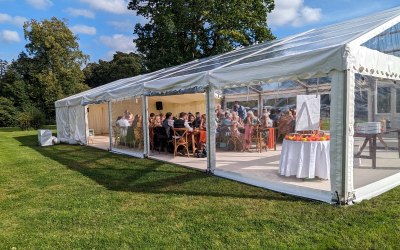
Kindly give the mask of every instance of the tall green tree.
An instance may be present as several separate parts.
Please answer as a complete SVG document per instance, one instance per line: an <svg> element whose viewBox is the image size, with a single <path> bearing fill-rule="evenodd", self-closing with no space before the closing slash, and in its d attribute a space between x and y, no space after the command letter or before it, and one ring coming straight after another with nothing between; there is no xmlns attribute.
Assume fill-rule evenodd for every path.
<svg viewBox="0 0 400 250"><path fill-rule="evenodd" d="M19 64L14 67L28 86L31 101L49 117L54 117L54 102L59 99L82 91L88 89L87 85L84 82L84 75L80 67L87 62L88 58L79 48L78 39L67 26L65 20L60 20L54 17L49 20L38 21L33 19L24 23L24 32L25 38L28 42L26 45L27 54L21 53L19 59Z"/></svg>
<svg viewBox="0 0 400 250"><path fill-rule="evenodd" d="M158 69L183 63L198 58L210 56L229 51L238 46L245 46L267 40L275 39L267 25L267 16L274 8L274 0L233 0L229 1L221 0L131 0L128 5L129 9L146 18L149 22L143 25L136 24L134 32L138 37L134 40L139 51L145 56L147 67L152 71Z"/></svg>
<svg viewBox="0 0 400 250"><path fill-rule="evenodd" d="M91 87L95 87L120 79L135 76L145 72L145 67L141 56L135 53L129 53L117 52L113 55L113 59L110 61L99 60L99 63L89 63L83 71L85 75L85 83Z"/></svg>

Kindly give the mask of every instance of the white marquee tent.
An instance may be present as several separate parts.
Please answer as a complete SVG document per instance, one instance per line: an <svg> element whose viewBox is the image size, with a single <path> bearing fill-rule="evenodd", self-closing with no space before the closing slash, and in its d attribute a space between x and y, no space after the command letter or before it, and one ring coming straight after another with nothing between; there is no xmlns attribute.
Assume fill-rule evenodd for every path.
<svg viewBox="0 0 400 250"><path fill-rule="evenodd" d="M129 98L141 99L143 104L143 116L145 123L143 131L146 142L141 156L146 156L149 151L149 136L146 127L148 112L147 102L150 96L169 96L188 93L204 93L207 101L207 121L214 121L214 97L242 87L248 91L248 86L268 86L260 91L271 93L278 90L273 87L276 82L294 81L299 85L287 89L294 90L314 90L319 87L302 79L329 77L331 98L330 119L331 147L330 151L331 165L331 196L319 200L347 203L353 199L360 200L377 195L400 184L400 175L358 192L353 187L353 154L355 111L356 74L394 81L400 80L400 43L399 38L400 8L394 8L383 12L325 27L312 30L285 38L237 49L227 53L194 61L181 65L134 77L119 80L60 100L56 101L57 130L59 139L64 142L86 144L88 132L86 105L97 103L109 103L114 100ZM207 170L212 173L218 174L215 168L215 144L208 142ZM302 196L307 196L292 190L271 187L276 190ZM207 133L207 141L215 141L215 132ZM207 131L215 131L215 124L210 122ZM236 98L233 94L232 100Z"/></svg>

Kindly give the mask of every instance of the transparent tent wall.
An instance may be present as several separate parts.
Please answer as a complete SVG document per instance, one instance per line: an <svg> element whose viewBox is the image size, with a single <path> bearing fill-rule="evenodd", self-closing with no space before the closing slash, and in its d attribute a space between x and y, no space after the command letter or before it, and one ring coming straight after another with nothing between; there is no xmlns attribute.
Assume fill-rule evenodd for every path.
<svg viewBox="0 0 400 250"><path fill-rule="evenodd" d="M208 154L202 149L206 149L206 97L205 93L191 93L189 94L159 96L151 96L147 97L149 120L149 144L150 148L149 155L152 158L206 171L207 165L207 158ZM172 113L170 119L166 117L168 113ZM174 132L174 128L179 129Z"/></svg>
<svg viewBox="0 0 400 250"><path fill-rule="evenodd" d="M111 112L112 110L111 121L112 130L111 137L112 141L111 145L113 150L138 153L143 155L144 149L144 143L142 105L142 97L136 98L132 97L127 99L111 101Z"/></svg>
<svg viewBox="0 0 400 250"><path fill-rule="evenodd" d="M400 128L400 85L396 82L386 79L382 79L356 74L355 79L355 122L354 126L355 130L354 142L354 186L356 189L378 181L400 172L399 134Z"/></svg>
<svg viewBox="0 0 400 250"><path fill-rule="evenodd" d="M326 145L330 143L321 140L329 140L330 126L330 105L331 77L324 77L294 81L289 81L277 83L269 83L254 85L247 87L236 87L221 90L224 97L220 110L216 108L217 125L216 140L216 164L215 171L228 177L233 176L243 178L249 183L280 183L275 186L281 186L287 183L292 190L302 187L315 190L326 195L326 199L330 199L331 184L329 178L329 157L330 153L329 146L323 149L325 156L326 164L322 164L327 174L311 178L302 176L286 176L280 174L280 166L283 149L283 140L287 134L295 133L295 120L297 99L298 95L314 96L320 98L319 109L320 119L317 126L320 142L303 142L308 145L321 143ZM308 157L304 157L304 167L309 166ZM292 158L301 158L297 153L291 152ZM254 113L248 119L250 111ZM317 168L320 166L312 166Z"/></svg>
<svg viewBox="0 0 400 250"><path fill-rule="evenodd" d="M87 106L87 116L89 133L88 136L88 144L102 145L102 148L108 149L110 145L109 134L109 125L108 118L109 120L108 107L108 103L101 103L99 104L91 104Z"/></svg>

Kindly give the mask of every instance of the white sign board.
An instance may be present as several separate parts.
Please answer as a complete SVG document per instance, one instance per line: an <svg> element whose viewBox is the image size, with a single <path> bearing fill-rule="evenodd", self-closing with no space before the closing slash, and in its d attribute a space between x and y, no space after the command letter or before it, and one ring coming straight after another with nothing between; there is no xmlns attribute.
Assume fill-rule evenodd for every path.
<svg viewBox="0 0 400 250"><path fill-rule="evenodd" d="M296 131L319 130L320 118L320 95L297 95L297 104L296 109L297 107L296 126Z"/></svg>

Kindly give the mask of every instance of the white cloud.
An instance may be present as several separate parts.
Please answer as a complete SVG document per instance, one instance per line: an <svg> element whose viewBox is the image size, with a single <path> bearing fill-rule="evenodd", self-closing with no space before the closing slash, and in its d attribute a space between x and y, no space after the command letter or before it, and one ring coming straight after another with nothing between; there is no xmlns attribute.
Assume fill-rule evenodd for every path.
<svg viewBox="0 0 400 250"><path fill-rule="evenodd" d="M50 0L26 0L27 3L33 7L37 9L44 10L45 10L54 5L52 1Z"/></svg>
<svg viewBox="0 0 400 250"><path fill-rule="evenodd" d="M318 22L321 18L322 14L321 9L317 8L313 8L304 5L304 0L275 0L275 8L272 13L268 14L268 24L271 26L277 26L290 25L298 27L309 23Z"/></svg>
<svg viewBox="0 0 400 250"><path fill-rule="evenodd" d="M0 13L0 23L10 23L18 26L22 26L27 19L24 17L20 16L16 16L12 17L11 15L3 13Z"/></svg>
<svg viewBox="0 0 400 250"><path fill-rule="evenodd" d="M96 28L94 27L83 25L75 25L70 28L72 32L76 33L74 34L78 34L95 35L96 33Z"/></svg>
<svg viewBox="0 0 400 250"><path fill-rule="evenodd" d="M116 14L133 14L133 11L128 10L127 8L128 4L128 0L80 0L81 2L89 4L93 9L95 9L104 11Z"/></svg>
<svg viewBox="0 0 400 250"><path fill-rule="evenodd" d="M128 36L120 34L115 34L112 36L101 36L99 41L108 47L113 50L108 52L107 57L112 59L112 55L117 51L128 53L131 52L136 52L136 46L133 42L133 37Z"/></svg>
<svg viewBox="0 0 400 250"><path fill-rule="evenodd" d="M17 43L21 41L21 40L17 31L6 30L2 30L1 32L0 30L0 42L7 43Z"/></svg>
<svg viewBox="0 0 400 250"><path fill-rule="evenodd" d="M109 24L116 29L120 31L133 31L135 25L132 21L126 20L124 21L109 21L108 24Z"/></svg>
<svg viewBox="0 0 400 250"><path fill-rule="evenodd" d="M81 9L69 8L65 10L68 14L74 17L76 17L80 16L93 19L95 18L95 14L91 11L85 9Z"/></svg>

